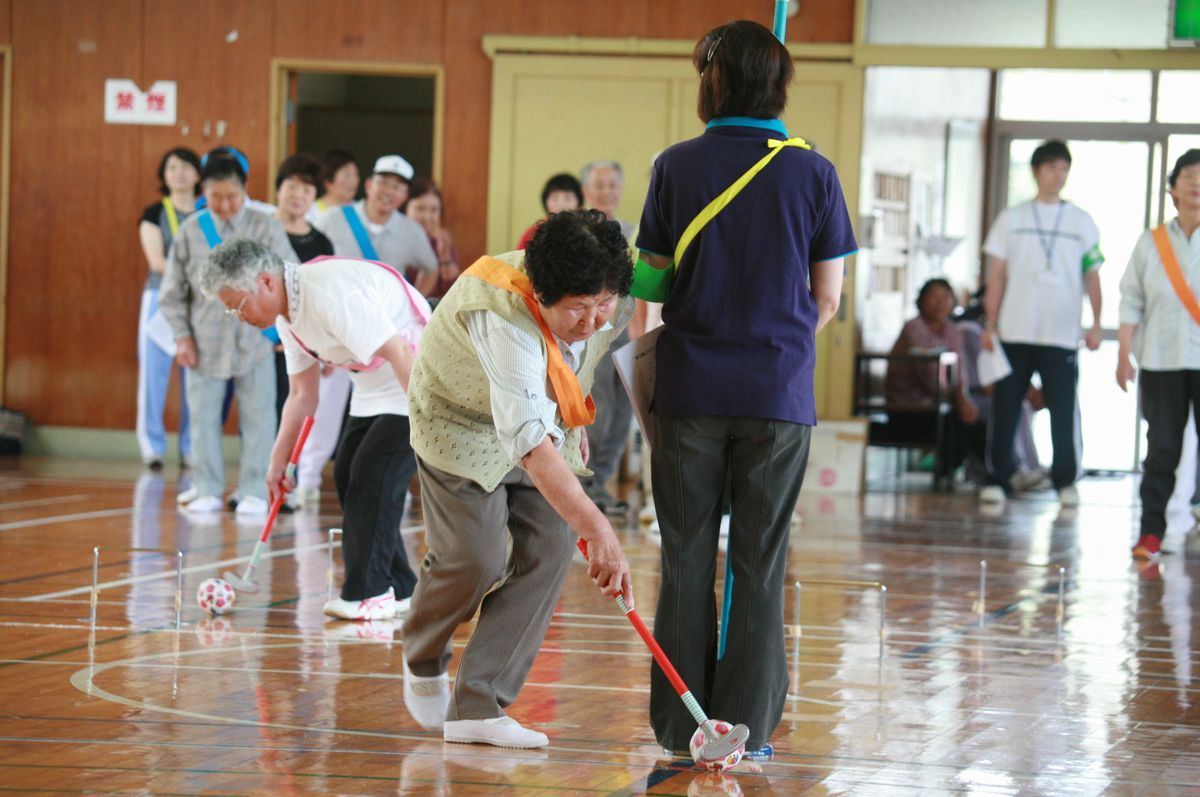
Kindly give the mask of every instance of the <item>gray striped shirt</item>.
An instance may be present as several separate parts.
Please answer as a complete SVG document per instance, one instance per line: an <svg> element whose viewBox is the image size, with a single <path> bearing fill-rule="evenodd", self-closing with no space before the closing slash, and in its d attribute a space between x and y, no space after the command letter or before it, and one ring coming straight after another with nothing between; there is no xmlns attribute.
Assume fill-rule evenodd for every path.
<svg viewBox="0 0 1200 797"><path fill-rule="evenodd" d="M204 296L198 287L198 272L211 250L198 221L198 212L182 223L170 250L159 296L160 309L178 339L193 337L197 351L197 370L210 378L225 378L244 375L262 361L272 357L273 346L260 330L227 313L221 302ZM283 260L294 260L295 256L282 225L272 217L244 206L229 222L212 215L217 230L223 241L239 238L248 238L269 245Z"/></svg>

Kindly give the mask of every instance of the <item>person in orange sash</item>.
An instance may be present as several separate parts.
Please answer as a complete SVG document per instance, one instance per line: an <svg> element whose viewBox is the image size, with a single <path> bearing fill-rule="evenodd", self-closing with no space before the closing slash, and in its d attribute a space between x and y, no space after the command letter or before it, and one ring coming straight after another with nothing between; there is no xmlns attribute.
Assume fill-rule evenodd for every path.
<svg viewBox="0 0 1200 797"><path fill-rule="evenodd" d="M1200 308L1192 286L1200 284L1200 149L1190 149L1178 159L1168 178L1170 194L1179 216L1154 230L1146 230L1138 240L1120 284L1120 320L1116 381L1123 391L1137 372L1129 356L1135 355L1140 369L1141 405L1147 424L1148 449L1140 489L1142 505L1139 540L1132 552L1135 559L1151 560L1159 554L1166 529L1166 507L1175 486L1175 470L1180 460L1188 413L1200 414Z"/></svg>
<svg viewBox="0 0 1200 797"><path fill-rule="evenodd" d="M585 493L577 477L588 474L586 426L596 417L590 393L597 365L632 316L632 264L619 225L593 210L555 213L541 225L525 250L481 259L463 273L441 301L424 333L409 385L412 446L417 456L428 548L404 626L405 702L414 719L427 728L442 728L444 740L525 748L546 746L547 737L507 716L504 709L515 701L543 641L579 536L589 543L589 574L608 596L620 591L632 601L629 566L608 520ZM460 660L453 690L447 673L454 630L479 610L477 624Z"/></svg>

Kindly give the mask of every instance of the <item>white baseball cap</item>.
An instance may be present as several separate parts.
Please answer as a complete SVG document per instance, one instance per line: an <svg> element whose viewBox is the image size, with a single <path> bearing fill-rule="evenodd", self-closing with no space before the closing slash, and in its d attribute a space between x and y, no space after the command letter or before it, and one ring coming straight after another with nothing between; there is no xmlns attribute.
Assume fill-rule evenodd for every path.
<svg viewBox="0 0 1200 797"><path fill-rule="evenodd" d="M375 162L372 174L393 174L402 178L407 181L411 181L414 175L414 170L411 164L400 155L392 154L379 157Z"/></svg>

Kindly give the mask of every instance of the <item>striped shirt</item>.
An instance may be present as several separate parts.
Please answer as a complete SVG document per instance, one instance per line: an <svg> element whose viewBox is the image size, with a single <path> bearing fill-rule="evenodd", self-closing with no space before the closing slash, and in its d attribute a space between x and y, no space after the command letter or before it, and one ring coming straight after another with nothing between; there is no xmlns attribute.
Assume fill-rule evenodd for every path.
<svg viewBox="0 0 1200 797"><path fill-rule="evenodd" d="M1150 231L1145 231L1136 244L1120 284L1121 297L1119 316L1121 325L1130 324L1136 327L1133 350L1140 368L1153 371L1200 370L1200 327L1187 311L1170 283ZM1187 237L1176 218L1167 223L1169 239L1185 279L1195 295L1200 288L1200 228Z"/></svg>
<svg viewBox="0 0 1200 797"><path fill-rule="evenodd" d="M182 224L169 254L159 297L160 307L177 339L194 338L197 352L197 370L209 378L225 378L244 375L260 362L273 356L273 346L260 330L229 314L219 300L206 298L199 289L198 280L199 269L211 251L195 213ZM230 221L224 221L213 214L212 218L223 241L239 238L248 238L269 245L282 260L293 260L295 256L283 227L272 217L244 206Z"/></svg>

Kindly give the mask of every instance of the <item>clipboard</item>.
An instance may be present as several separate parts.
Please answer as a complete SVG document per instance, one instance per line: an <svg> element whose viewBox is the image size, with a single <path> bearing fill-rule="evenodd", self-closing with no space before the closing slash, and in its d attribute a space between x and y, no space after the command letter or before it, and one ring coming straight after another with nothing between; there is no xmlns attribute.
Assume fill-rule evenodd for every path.
<svg viewBox="0 0 1200 797"><path fill-rule="evenodd" d="M654 392L656 369L655 349L658 338L665 327L660 326L613 351L612 360L622 384L629 397L635 418L647 444L652 447L654 422L651 408Z"/></svg>

